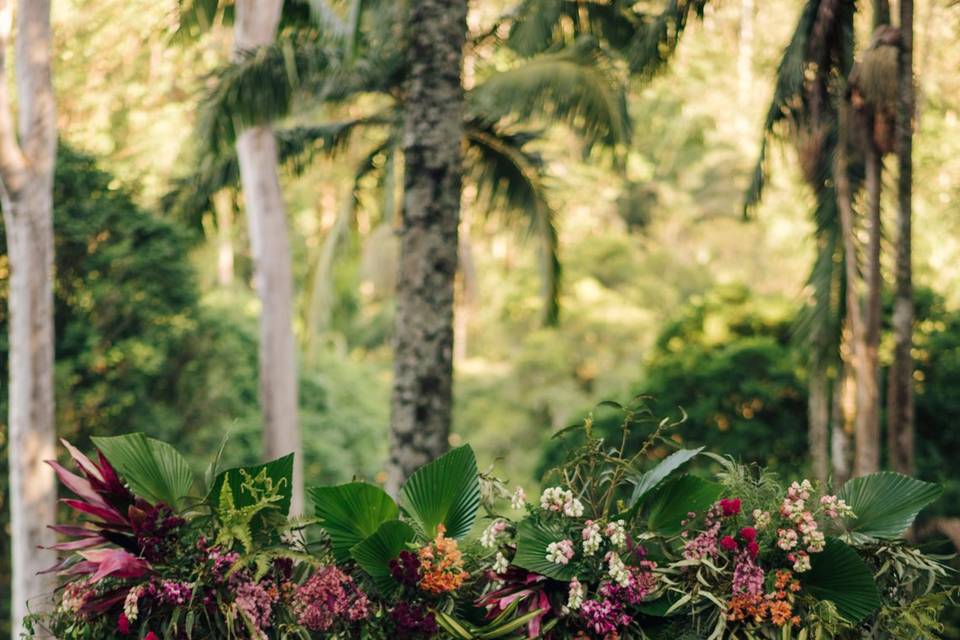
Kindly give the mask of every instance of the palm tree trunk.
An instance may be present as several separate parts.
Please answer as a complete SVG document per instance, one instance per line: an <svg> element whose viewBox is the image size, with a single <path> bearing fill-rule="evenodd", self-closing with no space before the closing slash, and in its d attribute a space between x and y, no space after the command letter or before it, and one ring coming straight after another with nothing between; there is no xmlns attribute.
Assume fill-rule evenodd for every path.
<svg viewBox="0 0 960 640"><path fill-rule="evenodd" d="M841 368L841 372L834 387L834 396L831 417L832 426L831 435L831 463L834 486L840 486L851 476L851 440L855 410L855 395L851 368L848 361L844 361ZM848 330L844 332L845 336L849 334Z"/></svg>
<svg viewBox="0 0 960 640"><path fill-rule="evenodd" d="M913 359L912 355L914 311L912 276L912 146L914 103L913 60L913 0L900 0L901 44L898 68L898 108L896 128L897 151L899 168L898 187L898 203L894 310L892 319L895 345L893 363L891 367L888 392L888 442L891 468L904 473L911 473L913 469L914 448Z"/></svg>
<svg viewBox="0 0 960 640"><path fill-rule="evenodd" d="M464 101L461 74L467 10L467 0L422 0L408 5L406 20L408 87L404 106L406 125L404 140L405 175L404 205L401 217L399 271L397 280L394 346L394 371L387 487L393 494L411 472L447 449L452 404L453 306L458 253L458 230L462 175L462 124Z"/></svg>
<svg viewBox="0 0 960 640"><path fill-rule="evenodd" d="M9 406L7 447L9 458L12 574L11 585L12 637L21 637L23 617L30 611L46 610L55 583L50 576L37 574L55 564L57 554L48 547L56 542L54 533L45 526L55 521L57 491L52 469L42 462L55 458L53 281L54 263L53 212L53 183L57 145L56 112L51 73L50 0L21 0L17 11L16 66L19 126L16 132L6 82L0 82L0 200L2 206L10 267L9 302ZM0 70L6 78L6 50L12 31L13 7L10 0L0 0Z"/></svg>
<svg viewBox="0 0 960 640"><path fill-rule="evenodd" d="M268 459L294 452L295 459L292 513L301 513L303 507L302 462L298 415L298 375L293 327L293 287L290 248L285 210L278 177L276 141L271 126L256 126L244 130L238 137L236 145L255 270L255 286L261 303L259 358L260 393L264 418L263 441L264 456ZM283 0L238 0L236 4L235 48L238 52L269 44L274 40Z"/></svg>
<svg viewBox="0 0 960 640"><path fill-rule="evenodd" d="M834 175L843 236L846 291L847 322L850 332L850 363L856 386L856 399L854 475L868 474L878 469L880 453L879 433L874 430L869 419L871 396L868 392L871 373L868 356L865 316L861 303L855 239L854 216L852 205L852 190L848 173L848 163L845 145L842 141L837 145L834 166ZM845 115L841 115L841 129L848 126Z"/></svg>

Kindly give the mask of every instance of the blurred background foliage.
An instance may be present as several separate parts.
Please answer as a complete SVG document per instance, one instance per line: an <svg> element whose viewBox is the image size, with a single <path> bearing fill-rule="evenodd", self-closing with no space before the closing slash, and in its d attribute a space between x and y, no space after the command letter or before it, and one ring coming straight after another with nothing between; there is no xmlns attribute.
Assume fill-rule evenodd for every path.
<svg viewBox="0 0 960 640"><path fill-rule="evenodd" d="M745 222L740 213L777 61L796 18L798 3L782 0L757 3L751 47L741 44L742 4L731 0L708 4L703 22L692 22L671 68L647 84L631 80L628 105L635 129L622 166L614 166L601 150L585 151L566 127L548 127L534 149L545 157L550 201L558 216L563 279L558 326L543 326L540 261L534 241L489 217L469 182L464 193L464 267L458 286L454 442L471 441L483 466L496 463L498 474L534 490L543 471L562 454L550 434L583 419L598 401L647 394L658 415L688 416L676 438L773 466L787 476L806 472L806 357L791 338L813 255L811 201L791 153L774 153L773 181L755 218ZM257 311L242 215L226 230L212 216L186 222L163 213L162 195L190 167L188 151L204 79L229 56L229 29L213 29L193 38L176 37L176 4L138 0L59 0L54 10L61 139L56 186L57 425L62 435L86 447L88 436L140 430L173 442L201 469L229 433L228 463L253 462L260 450L256 371ZM383 196L383 178L366 177L353 192L355 167L384 134L377 131L347 147L336 162L320 156L284 177L299 304L298 334L302 344L301 409L307 477L312 484L378 477L385 455L391 369L390 340L395 247L392 198ZM918 284L917 376L918 474L948 485L937 515L960 515L960 476L953 461L960 450L960 103L960 8L935 0L918 1L917 39L921 114L915 146L915 267ZM474 4L470 28L488 25L510 3L498 0ZM362 96L354 102L321 108L330 120L370 112L372 97ZM235 255L231 279L220 278L217 264L225 242ZM0 387L6 387L6 332L0 333ZM7 571L7 536L0 536L0 574ZM0 291L5 290L8 267L0 246ZM354 214L345 224L340 214L356 197ZM5 464L5 429L0 427L0 465ZM616 428L598 411L597 429ZM0 609L0 635L9 616Z"/></svg>

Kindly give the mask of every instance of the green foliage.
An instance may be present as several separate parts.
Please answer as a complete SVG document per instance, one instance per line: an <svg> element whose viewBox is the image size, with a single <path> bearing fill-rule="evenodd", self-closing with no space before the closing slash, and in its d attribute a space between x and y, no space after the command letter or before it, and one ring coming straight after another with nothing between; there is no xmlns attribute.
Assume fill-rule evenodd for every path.
<svg viewBox="0 0 960 640"><path fill-rule="evenodd" d="M650 531L669 536L680 532L682 521L689 519L689 512L703 513L719 498L724 488L719 484L690 475L682 475L660 486L648 499L647 516L647 527Z"/></svg>
<svg viewBox="0 0 960 640"><path fill-rule="evenodd" d="M392 499L378 487L364 483L356 482L342 485L327 487L310 487L307 492L314 504L319 523L330 538L331 546L335 559L340 560L350 557L350 552L353 547L376 532L383 523L399 518L399 509Z"/></svg>
<svg viewBox="0 0 960 640"><path fill-rule="evenodd" d="M194 482L194 476L186 460L169 444L147 437L141 433L108 437L92 437L93 443L103 454L135 493L154 503L161 502L176 508L190 492Z"/></svg>
<svg viewBox="0 0 960 640"><path fill-rule="evenodd" d="M428 539L436 535L439 524L445 527L447 537L457 539L465 537L472 529L480 502L480 488L476 460L472 449L468 444L447 453L415 471L402 487L400 497L401 506Z"/></svg>
<svg viewBox="0 0 960 640"><path fill-rule="evenodd" d="M560 580L569 580L575 575L576 567L572 565L566 565L555 563L547 559L547 549L550 544L558 542L564 539L566 535L561 529L542 524L530 519L525 519L518 526L516 537L517 548L512 563L517 566L539 574Z"/></svg>
<svg viewBox="0 0 960 640"><path fill-rule="evenodd" d="M817 598L833 602L842 616L853 623L859 623L881 606L881 599L872 573L854 549L834 538L828 538L825 550L818 554L811 554L811 570L801 576L804 589Z"/></svg>
<svg viewBox="0 0 960 640"><path fill-rule="evenodd" d="M271 537L276 529L288 516L292 497L293 453L278 459L254 466L230 469L218 474L211 487L208 498L223 526L225 531L232 531L230 535L243 543L246 550L252 548L255 540L277 541Z"/></svg>
<svg viewBox="0 0 960 640"><path fill-rule="evenodd" d="M882 472L850 479L837 494L853 509L854 515L845 524L848 536L854 540L895 539L904 535L922 509L938 499L943 491L942 487L893 472Z"/></svg>
<svg viewBox="0 0 960 640"><path fill-rule="evenodd" d="M657 488L672 474L703 451L703 447L696 449L683 449L673 452L653 468L637 477L634 488L628 506L632 507L642 500L646 495Z"/></svg>
<svg viewBox="0 0 960 640"><path fill-rule="evenodd" d="M416 533L412 527L404 522L397 520L391 520L383 523L375 532L353 547L349 554L357 563L374 581L382 591L387 592L395 588L397 584L391 574L389 566L390 561L398 557L401 551L405 550L416 538Z"/></svg>

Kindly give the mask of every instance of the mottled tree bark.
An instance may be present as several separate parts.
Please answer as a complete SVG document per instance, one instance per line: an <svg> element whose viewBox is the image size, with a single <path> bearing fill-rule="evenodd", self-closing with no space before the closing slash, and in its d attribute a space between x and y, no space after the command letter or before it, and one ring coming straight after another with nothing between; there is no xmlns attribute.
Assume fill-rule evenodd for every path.
<svg viewBox="0 0 960 640"><path fill-rule="evenodd" d="M53 532L45 526L55 521L57 492L53 471L42 461L55 458L53 280L54 251L53 230L53 180L56 156L56 113L51 74L50 0L21 0L17 11L16 74L18 125L15 129L6 81L0 83L0 201L2 205L10 266L9 315L10 370L8 432L12 565L11 587L12 637L20 637L23 617L29 612L48 609L55 581L49 576L37 574L55 564L56 552L45 548L56 542ZM10 0L0 0L0 70L6 78L6 51L12 28L13 8Z"/></svg>
<svg viewBox="0 0 960 640"><path fill-rule="evenodd" d="M408 83L405 104L405 191L400 230L400 253L396 295L394 350L395 357L387 486L393 494L413 470L442 453L447 447L451 419L454 285L458 258L458 228L462 175L462 124L464 101L461 74L467 10L467 0L422 0L409 4L406 22Z"/></svg>
<svg viewBox="0 0 960 640"><path fill-rule="evenodd" d="M898 63L898 103L896 129L896 147L899 169L894 311L892 320L895 344L888 389L888 438L890 466L901 473L912 473L914 460L914 435L913 358L912 354L914 313L912 270L912 147L914 104L913 59L913 0L900 0L901 46Z"/></svg>
<svg viewBox="0 0 960 640"><path fill-rule="evenodd" d="M263 436L264 456L268 459L294 452L295 458L292 512L301 514L303 506L303 488L302 461L298 414L298 374L293 326L293 287L290 248L285 210L277 169L277 150L273 129L267 125L249 127L239 135L236 144L255 271L255 286L261 305L260 320L259 370L261 400L264 419ZM272 43L275 37L283 0L238 0L236 4L235 50L241 52Z"/></svg>
<svg viewBox="0 0 960 640"><path fill-rule="evenodd" d="M865 130L866 157L865 162L865 180L867 200L868 240L866 255L866 290L863 344L863 371L858 373L857 381L858 389L857 426L858 441L877 442L876 447L867 447L864 456L857 455L856 470L857 476L879 471L880 453L880 385L879 350L881 319L881 291L882 287L881 254L882 223L881 219L882 159L881 153L872 139L873 128L871 123Z"/></svg>

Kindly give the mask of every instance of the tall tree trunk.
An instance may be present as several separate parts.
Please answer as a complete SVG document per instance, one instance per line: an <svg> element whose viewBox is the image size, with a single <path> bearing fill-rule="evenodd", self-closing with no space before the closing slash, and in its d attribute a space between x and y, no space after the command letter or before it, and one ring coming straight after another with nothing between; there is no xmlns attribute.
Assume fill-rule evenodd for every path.
<svg viewBox="0 0 960 640"><path fill-rule="evenodd" d="M406 22L408 85L404 108L406 120L404 142L405 172L404 206L401 217L399 271L396 294L394 368L387 488L394 494L412 471L447 449L452 404L453 306L458 247L458 229L462 174L462 123L464 104L461 71L466 31L467 0L422 0L409 4Z"/></svg>
<svg viewBox="0 0 960 640"><path fill-rule="evenodd" d="M880 459L880 384L879 350L881 319L881 292L882 288L881 253L882 222L881 218L882 158L880 151L872 139L873 125L865 127L866 156L865 161L865 178L867 198L868 240L866 255L866 304L865 308L863 349L864 371L858 377L858 439L877 443L876 447L868 449L869 454L862 457L858 455L856 473L862 475L878 471Z"/></svg>
<svg viewBox="0 0 960 640"><path fill-rule="evenodd" d="M835 152L834 173L843 238L846 287L846 316L850 334L850 363L856 386L855 446L854 475L860 475L873 472L879 467L880 446L879 435L873 428L869 419L871 396L867 393L871 374L867 351L865 317L860 298L860 276L858 271L852 198L853 194L848 173L849 169L843 134ZM848 126L847 115L841 114L841 131Z"/></svg>
<svg viewBox="0 0 960 640"><path fill-rule="evenodd" d="M234 257L233 234L234 200L232 193L225 189L214 195L213 202L216 218L217 248L217 279L220 286L225 288L232 286L234 275Z"/></svg>
<svg viewBox="0 0 960 640"><path fill-rule="evenodd" d="M53 280L54 251L53 228L53 180L56 156L56 113L51 74L50 0L21 0L17 12L16 73L19 125L16 131L6 81L0 82L0 199L3 211L10 267L9 314L9 412L8 453L9 457L12 570L11 589L12 637L19 638L29 599L31 611L46 610L55 583L50 576L37 574L55 563L57 554L47 548L56 541L53 532L45 526L55 521L57 493L53 471L42 461L55 458ZM12 28L13 8L10 0L0 0L0 74L6 79L6 51Z"/></svg>
<svg viewBox="0 0 960 640"><path fill-rule="evenodd" d="M829 438L830 406L829 383L827 371L820 357L814 357L811 361L808 384L808 421L810 457L814 477L822 483L827 481L829 474Z"/></svg>
<svg viewBox="0 0 960 640"><path fill-rule="evenodd" d="M831 417L832 426L831 435L831 463L834 486L841 486L851 476L851 457L850 453L855 409L855 394L852 373L849 362L845 361L842 365L841 372L834 387L834 396Z"/></svg>
<svg viewBox="0 0 960 640"><path fill-rule="evenodd" d="M276 140L271 126L256 126L244 130L238 137L236 145L255 270L255 286L261 303L259 358L260 393L264 419L263 436L264 454L268 459L294 452L295 458L292 512L301 514L303 506L302 452L298 416L298 375L293 324L293 288L290 247L285 210L278 176ZM283 0L236 0L235 51L241 52L272 43L275 37Z"/></svg>
<svg viewBox="0 0 960 640"><path fill-rule="evenodd" d="M914 311L912 276L912 148L914 101L913 62L913 0L900 0L901 46L898 63L898 108L896 128L896 147L899 168L895 290L893 325L895 345L888 390L888 429L890 464L893 469L905 473L912 473L914 460L914 430L913 359L912 355Z"/></svg>

